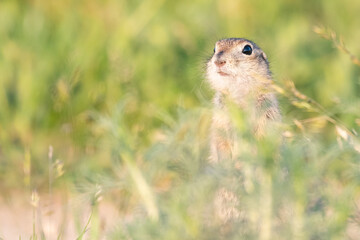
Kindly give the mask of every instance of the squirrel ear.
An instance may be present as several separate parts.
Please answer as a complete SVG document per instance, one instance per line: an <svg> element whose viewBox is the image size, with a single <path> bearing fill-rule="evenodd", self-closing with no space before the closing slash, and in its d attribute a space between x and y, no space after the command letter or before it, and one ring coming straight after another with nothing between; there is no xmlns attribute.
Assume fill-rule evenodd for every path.
<svg viewBox="0 0 360 240"><path fill-rule="evenodd" d="M261 52L260 56L266 61L267 61L267 57L265 53L263 52Z"/></svg>

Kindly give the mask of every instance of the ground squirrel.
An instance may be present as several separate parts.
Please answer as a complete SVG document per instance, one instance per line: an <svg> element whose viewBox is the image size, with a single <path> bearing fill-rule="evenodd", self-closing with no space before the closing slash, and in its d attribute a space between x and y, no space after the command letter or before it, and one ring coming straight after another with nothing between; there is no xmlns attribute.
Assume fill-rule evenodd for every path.
<svg viewBox="0 0 360 240"><path fill-rule="evenodd" d="M224 99L228 99L241 109L246 111L250 121L254 123L253 129L255 137L261 137L269 122L275 121L281 119L277 100L271 89L272 79L267 57L263 51L253 42L243 38L230 38L217 41L214 49L214 53L207 64L207 79L212 87L215 91L214 104L214 108L211 131L211 162L217 162L223 158L234 158L234 131L226 107L224 103Z"/></svg>

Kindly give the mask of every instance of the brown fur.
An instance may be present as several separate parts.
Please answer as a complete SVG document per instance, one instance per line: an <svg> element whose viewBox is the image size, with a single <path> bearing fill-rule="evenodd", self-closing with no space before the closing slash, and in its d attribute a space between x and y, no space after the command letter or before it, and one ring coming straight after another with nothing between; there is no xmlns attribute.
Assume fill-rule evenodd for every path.
<svg viewBox="0 0 360 240"><path fill-rule="evenodd" d="M247 113L248 121L256 123L253 130L255 137L260 138L264 133L270 122L280 120L281 117L276 97L271 90L271 85L272 79L268 61L265 53L253 42L242 38L232 38L220 40L216 43L215 52L207 64L207 79L212 87L215 91L211 139L211 162L218 162L225 158L232 158L236 157L236 145L235 132L227 109L223 99L228 99L241 109ZM248 55L241 53L245 45L250 45L252 49L252 53Z"/></svg>

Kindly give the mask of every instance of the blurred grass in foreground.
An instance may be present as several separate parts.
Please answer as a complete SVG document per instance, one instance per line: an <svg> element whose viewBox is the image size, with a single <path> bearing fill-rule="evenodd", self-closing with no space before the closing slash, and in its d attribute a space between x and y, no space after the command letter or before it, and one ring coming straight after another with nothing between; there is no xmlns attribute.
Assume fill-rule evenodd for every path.
<svg viewBox="0 0 360 240"><path fill-rule="evenodd" d="M242 218L232 223L228 235L229 239L313 239L343 239L359 228L359 164L358 133L360 129L360 81L358 64L360 31L358 27L360 6L360 1L318 1L311 6L303 1L237 1L233 0L213 1L168 1L164 0L144 1L40 1L0 1L0 107L0 188L4 196L15 189L27 191L29 196L34 188L40 192L74 190L83 194L94 207L90 226L92 239L97 239L101 228L97 205L102 197L113 201L122 218L115 224L117 228L106 234L113 239L190 239L217 239L222 229L211 210L213 195L219 187L230 186L239 197ZM279 147L271 137L260 143L253 142L250 134L239 132L246 146L259 148L261 154L255 156L245 151L240 159L241 171L233 169L232 163L210 168L207 163L208 122L211 117L209 102L211 96L203 79L203 63L210 54L215 41L222 37L248 37L258 43L269 56L276 81L284 118L284 143L278 156L273 156L271 150ZM346 44L327 28L312 28L319 23L331 26L345 39ZM79 235L86 226L79 226ZM50 158L49 145L53 150Z"/></svg>

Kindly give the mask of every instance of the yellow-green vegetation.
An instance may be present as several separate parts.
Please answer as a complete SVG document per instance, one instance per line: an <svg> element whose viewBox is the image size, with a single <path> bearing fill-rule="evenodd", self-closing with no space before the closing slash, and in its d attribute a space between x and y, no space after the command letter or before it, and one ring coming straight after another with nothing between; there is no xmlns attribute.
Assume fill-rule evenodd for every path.
<svg viewBox="0 0 360 240"><path fill-rule="evenodd" d="M360 1L350 0L287 1L187 0L178 1L162 0L89 0L85 1L57 0L1 0L0 7L0 190L3 195L23 191L31 198L35 209L42 193L64 192L84 196L92 204L91 219L78 224L78 238L88 234L89 239L97 239L105 235L107 239L222 239L313 239L359 239L360 233L360 108ZM259 141L255 141L241 113L233 113L244 147L237 166L226 160L217 166L209 166L208 161L209 126L212 94L204 79L204 63L211 54L215 41L224 37L245 37L255 41L267 53L275 79L273 87L278 93L283 116L282 130ZM218 222L212 208L215 191L225 185L238 195L240 217L225 227ZM111 230L102 233L98 205L103 198L113 203L120 216L113 224ZM37 231L35 221L26 224L34 225L33 236L21 236L21 239L42 239L47 236ZM58 235L61 239L61 226Z"/></svg>

